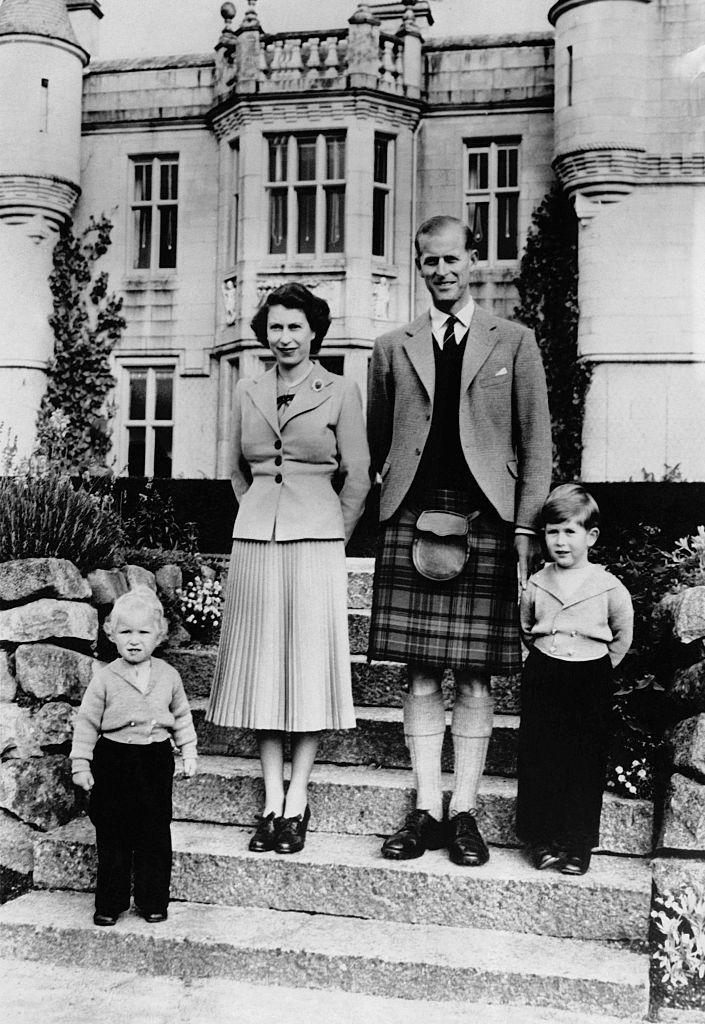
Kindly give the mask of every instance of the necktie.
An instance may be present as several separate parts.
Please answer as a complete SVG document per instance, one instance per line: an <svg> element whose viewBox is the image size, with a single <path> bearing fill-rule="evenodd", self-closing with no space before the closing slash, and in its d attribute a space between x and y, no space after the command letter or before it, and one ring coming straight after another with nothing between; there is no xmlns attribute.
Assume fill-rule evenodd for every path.
<svg viewBox="0 0 705 1024"><path fill-rule="evenodd" d="M443 351L445 352L448 347L456 345L455 330L456 318L454 315L450 315L446 322L443 341Z"/></svg>

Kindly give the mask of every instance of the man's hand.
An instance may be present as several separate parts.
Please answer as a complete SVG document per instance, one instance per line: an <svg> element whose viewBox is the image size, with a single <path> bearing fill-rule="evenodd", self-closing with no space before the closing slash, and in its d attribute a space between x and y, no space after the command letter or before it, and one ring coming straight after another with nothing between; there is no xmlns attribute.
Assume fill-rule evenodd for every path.
<svg viewBox="0 0 705 1024"><path fill-rule="evenodd" d="M73 781L76 786L82 789L86 792L90 792L94 785L94 779L90 771L83 771L73 775Z"/></svg>
<svg viewBox="0 0 705 1024"><path fill-rule="evenodd" d="M193 777L196 773L197 757L189 757L187 756L182 758L182 772L185 777Z"/></svg>
<svg viewBox="0 0 705 1024"><path fill-rule="evenodd" d="M527 584L529 577L532 573L539 559L541 552L541 545L538 536L527 534L515 534L514 542L518 560L519 580L520 586L522 590L526 589Z"/></svg>

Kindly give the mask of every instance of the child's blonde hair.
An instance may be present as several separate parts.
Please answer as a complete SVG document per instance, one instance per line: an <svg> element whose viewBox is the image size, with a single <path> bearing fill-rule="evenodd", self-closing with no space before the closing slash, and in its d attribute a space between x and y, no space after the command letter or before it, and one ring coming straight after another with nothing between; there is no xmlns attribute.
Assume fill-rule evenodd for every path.
<svg viewBox="0 0 705 1024"><path fill-rule="evenodd" d="M168 622L164 613L164 609L155 592L145 585L139 585L117 598L103 626L105 632L109 639L114 642L114 632L123 613L132 610L139 610L150 616L155 625L159 638L158 642L161 644L168 634Z"/></svg>

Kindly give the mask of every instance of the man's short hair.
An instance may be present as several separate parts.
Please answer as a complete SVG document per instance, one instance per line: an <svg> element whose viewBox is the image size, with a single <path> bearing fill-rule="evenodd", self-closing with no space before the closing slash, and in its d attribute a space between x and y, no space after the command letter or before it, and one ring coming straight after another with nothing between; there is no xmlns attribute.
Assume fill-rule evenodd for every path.
<svg viewBox="0 0 705 1024"><path fill-rule="evenodd" d="M588 491L579 483L570 483L557 486L549 495L545 502L541 511L541 522L544 527L550 524L559 524L575 518L587 531L600 526L600 511L596 501Z"/></svg>
<svg viewBox="0 0 705 1024"><path fill-rule="evenodd" d="M459 228L464 234L465 246L465 251L472 251L476 249L473 233L469 226L458 218L447 215L436 215L423 222L416 231L414 242L415 246L416 256L420 256L420 250L419 239L424 236L437 234L448 228L453 227Z"/></svg>

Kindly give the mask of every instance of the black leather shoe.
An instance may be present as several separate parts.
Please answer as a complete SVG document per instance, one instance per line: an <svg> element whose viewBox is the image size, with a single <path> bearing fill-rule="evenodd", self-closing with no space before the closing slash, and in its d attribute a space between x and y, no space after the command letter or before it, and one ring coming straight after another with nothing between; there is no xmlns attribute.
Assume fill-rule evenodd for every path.
<svg viewBox="0 0 705 1024"><path fill-rule="evenodd" d="M464 866L481 866L489 860L489 851L480 833L474 816L468 812L461 812L451 817L448 823L448 849L449 857L453 863Z"/></svg>
<svg viewBox="0 0 705 1024"><path fill-rule="evenodd" d="M418 858L424 854L427 849L441 849L445 844L443 823L434 818L428 811L418 809L411 812L406 818L403 827L386 839L382 847L382 854L385 858L395 860L405 860Z"/></svg>
<svg viewBox="0 0 705 1024"><path fill-rule="evenodd" d="M117 916L96 913L93 916L93 923L98 926L114 926L117 921Z"/></svg>
<svg viewBox="0 0 705 1024"><path fill-rule="evenodd" d="M591 858L591 850L570 851L560 872L566 875L584 875L589 869Z"/></svg>
<svg viewBox="0 0 705 1024"><path fill-rule="evenodd" d="M280 827L273 847L276 853L283 854L291 854L299 852L304 848L307 830L310 818L310 809L307 805L304 814L288 818L284 817L280 819Z"/></svg>
<svg viewBox="0 0 705 1024"><path fill-rule="evenodd" d="M273 811L265 816L261 815L257 816L259 823L249 842L249 850L253 852L268 852L274 849L279 830L283 820L280 816L278 818Z"/></svg>
<svg viewBox="0 0 705 1024"><path fill-rule="evenodd" d="M562 868L566 861L566 854L552 845L543 844L531 847L531 859L534 865L537 870L543 870L553 867Z"/></svg>
<svg viewBox="0 0 705 1024"><path fill-rule="evenodd" d="M148 923L159 923L167 920L168 916L168 912L166 910L162 912L145 912L135 905L135 911Z"/></svg>

